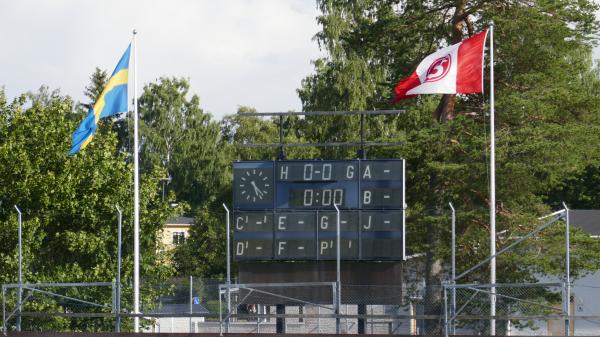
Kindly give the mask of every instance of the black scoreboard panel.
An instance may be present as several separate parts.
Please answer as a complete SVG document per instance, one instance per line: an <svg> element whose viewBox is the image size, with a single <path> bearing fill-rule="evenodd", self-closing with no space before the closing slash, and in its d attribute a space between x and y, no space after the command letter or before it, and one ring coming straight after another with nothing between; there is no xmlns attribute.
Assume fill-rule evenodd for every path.
<svg viewBox="0 0 600 337"><path fill-rule="evenodd" d="M344 161L256 161L234 163L234 256L236 260L330 260L336 258L337 248L336 232L337 216L334 206L340 207L340 246L341 258L345 260L402 260L404 252L404 160L348 160Z"/></svg>
<svg viewBox="0 0 600 337"><path fill-rule="evenodd" d="M398 243L403 241L403 227L397 225L402 223L403 219L403 211L390 211L386 212L374 211L363 211L361 214L361 224L360 228L361 240L361 258L367 260L390 260L401 259L403 256L403 245Z"/></svg>
<svg viewBox="0 0 600 337"><path fill-rule="evenodd" d="M276 222L275 233L275 254L274 258L280 260L312 260L316 259L316 243L317 239L316 226L316 218L314 212L299 212L295 213L289 212L278 212L275 216Z"/></svg>
<svg viewBox="0 0 600 337"><path fill-rule="evenodd" d="M319 259L336 259L337 253L337 212L333 211L320 211L318 215L318 236L319 240L318 245L319 249L318 253ZM340 255L349 260L355 260L359 259L359 237L358 226L359 222L358 211L342 211L340 214Z"/></svg>
<svg viewBox="0 0 600 337"><path fill-rule="evenodd" d="M273 162L240 162L234 163L233 170L233 192L234 190L233 200L234 208L238 207L248 209L268 209L273 207L274 198L273 167Z"/></svg>
<svg viewBox="0 0 600 337"><path fill-rule="evenodd" d="M308 182L331 181L358 181L358 161L276 161L276 177L277 181L294 182Z"/></svg>
<svg viewBox="0 0 600 337"><path fill-rule="evenodd" d="M273 214L260 212L240 212L234 214L234 256L236 260L265 260L272 259L273 245Z"/></svg>

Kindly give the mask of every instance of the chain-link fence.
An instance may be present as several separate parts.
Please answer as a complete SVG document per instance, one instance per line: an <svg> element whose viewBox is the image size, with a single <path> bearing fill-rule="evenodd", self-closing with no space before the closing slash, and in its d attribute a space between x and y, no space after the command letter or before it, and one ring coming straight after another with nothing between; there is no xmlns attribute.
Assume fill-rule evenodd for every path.
<svg viewBox="0 0 600 337"><path fill-rule="evenodd" d="M99 282L95 283L56 283L34 284L2 284L3 331L13 331L17 330L26 331L111 331L115 328L116 289L114 283L106 282Z"/></svg>
<svg viewBox="0 0 600 337"><path fill-rule="evenodd" d="M485 335L491 333L491 327L493 324L497 335L525 334L530 335L553 335L557 333L563 335L567 325L566 286L561 283L536 283L534 284L497 284L493 286L489 284L473 284L445 285L445 327L446 335ZM491 314L495 309L495 315ZM495 305L491 304L495 301Z"/></svg>
<svg viewBox="0 0 600 337"><path fill-rule="evenodd" d="M447 330L449 334L472 335L489 334L491 318L490 309L491 285L427 285L422 282L405 283L401 285L356 285L342 284L339 312L337 316L335 283L232 284L228 287L225 281L187 277L156 283L142 282L141 292L142 332L189 332L274 333L281 330L289 333L358 334L443 335ZM18 284L3 285L3 323L7 331L15 331L19 323L22 331L115 331L120 319L121 331L131 331L133 327L132 284L123 284L120 315L117 314L116 286L112 283L55 284L23 284L21 295L22 310L18 310ZM495 326L497 335L564 335L566 314L564 286L560 283L495 285L496 309ZM591 278L587 284L573 283L570 305L570 335L594 335L600 328L600 286L590 283L596 278Z"/></svg>
<svg viewBox="0 0 600 337"><path fill-rule="evenodd" d="M339 315L336 315L336 295L335 282L243 284L232 283L229 287L224 281L187 278L174 280L156 285L146 285L142 287L142 292L156 294L152 301L145 302L142 308L145 318L143 331L162 332L220 332L243 333L274 333L281 330L290 333L341 333L438 335L443 333L443 290L442 286L372 285L352 285L342 284Z"/></svg>

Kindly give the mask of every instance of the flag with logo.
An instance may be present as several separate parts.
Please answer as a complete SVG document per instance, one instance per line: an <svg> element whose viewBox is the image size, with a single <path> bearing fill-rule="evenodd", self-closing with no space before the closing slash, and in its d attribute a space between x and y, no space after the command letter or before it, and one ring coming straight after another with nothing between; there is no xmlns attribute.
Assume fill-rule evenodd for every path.
<svg viewBox="0 0 600 337"><path fill-rule="evenodd" d="M89 144L93 137L100 119L120 113L128 111L127 92L129 62L131 45L130 44L118 63L102 92L88 114L75 131L72 136L72 146L69 155L74 155Z"/></svg>
<svg viewBox="0 0 600 337"><path fill-rule="evenodd" d="M439 50L423 59L411 75L401 80L394 89L396 95L393 101L395 103L403 99L410 98L419 94L463 94L483 92L483 56L487 30L486 30L458 43Z"/></svg>

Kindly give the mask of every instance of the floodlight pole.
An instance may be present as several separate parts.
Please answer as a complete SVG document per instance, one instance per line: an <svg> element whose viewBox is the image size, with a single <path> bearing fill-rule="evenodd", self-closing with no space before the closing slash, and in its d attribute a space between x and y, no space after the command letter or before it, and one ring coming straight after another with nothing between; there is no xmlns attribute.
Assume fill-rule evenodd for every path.
<svg viewBox="0 0 600 337"><path fill-rule="evenodd" d="M228 333L229 331L229 323L231 312L231 298L230 294L231 278L231 274L230 251L230 212L224 202L223 206L226 212L226 249L227 271L227 280L226 278L227 288L226 296L227 302L227 312L228 314L226 318L225 332Z"/></svg>
<svg viewBox="0 0 600 337"><path fill-rule="evenodd" d="M117 242L118 240L117 247L118 245L117 254L117 264L116 287L116 323L115 330L117 333L120 332L121 322L121 315L120 317L121 309L121 262L122 254L121 256L122 248L122 212L118 205L115 205L116 209L118 213L118 225Z"/></svg>
<svg viewBox="0 0 600 337"><path fill-rule="evenodd" d="M21 330L21 322L22 290L22 214L19 208L15 204L14 207L18 214L18 281L17 306L18 313L16 324L16 329L19 333Z"/></svg>
<svg viewBox="0 0 600 337"><path fill-rule="evenodd" d="M334 206L336 211L336 309L335 307L336 315L336 334L340 334L340 320L341 296L341 282L340 271L341 257L340 259L341 251L340 246L341 242L340 237L340 210L334 202Z"/></svg>
<svg viewBox="0 0 600 337"><path fill-rule="evenodd" d="M565 255L566 263L566 273L565 277L566 287L565 304L566 308L564 308L567 315L565 322L565 336L569 336L570 330L570 319L571 312L570 300L571 294L570 271L570 222L569 209L563 201L566 229L565 235L565 239L566 257Z"/></svg>

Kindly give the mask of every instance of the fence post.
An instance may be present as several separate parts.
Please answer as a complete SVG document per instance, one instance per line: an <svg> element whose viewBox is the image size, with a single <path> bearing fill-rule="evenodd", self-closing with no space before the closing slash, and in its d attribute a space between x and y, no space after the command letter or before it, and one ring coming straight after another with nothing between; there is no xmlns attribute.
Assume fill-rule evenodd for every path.
<svg viewBox="0 0 600 337"><path fill-rule="evenodd" d="M448 307L447 288L445 283L443 286L444 306L444 329L445 337L448 337L449 335L449 331L448 333L449 327L448 329L449 324L448 319Z"/></svg>
<svg viewBox="0 0 600 337"><path fill-rule="evenodd" d="M18 213L18 280L19 286L18 284L17 303L17 310L18 314L16 324L16 329L19 333L21 330L21 323L22 301L22 214L19 208L15 204L14 207Z"/></svg>
<svg viewBox="0 0 600 337"><path fill-rule="evenodd" d="M121 252L122 246L122 213L118 205L116 205L118 216L117 251L117 264L116 287L116 291L115 295L116 301L116 325L115 330L117 333L120 332L121 320L121 315L120 317L121 309L121 260L122 256Z"/></svg>
<svg viewBox="0 0 600 337"><path fill-rule="evenodd" d="M218 288L219 306L219 333L221 337L223 334L223 328L222 309L222 300L221 287L220 284Z"/></svg>
<svg viewBox="0 0 600 337"><path fill-rule="evenodd" d="M111 312L115 314L115 321L114 325L115 332L119 332L118 315L117 311L116 310L116 281L112 283L111 290L111 297L112 301L111 306Z"/></svg>
<svg viewBox="0 0 600 337"><path fill-rule="evenodd" d="M341 333L340 319L341 301L341 272L340 268L341 262L341 254L340 223L340 210L334 202L334 206L336 211L336 294L337 292L336 299L336 335Z"/></svg>
<svg viewBox="0 0 600 337"><path fill-rule="evenodd" d="M2 285L2 299L3 317L3 332L5 336L7 332L6 321L6 308L5 295L6 289L4 285Z"/></svg>
<svg viewBox="0 0 600 337"><path fill-rule="evenodd" d="M193 313L193 276L190 276L189 281L190 282L189 289L189 307L190 315L194 314ZM189 321L189 332L192 333L193 331L192 326L193 328L192 316L190 316Z"/></svg>
<svg viewBox="0 0 600 337"><path fill-rule="evenodd" d="M571 316L570 307L570 299L571 295L570 286L570 225L569 210L565 202L563 202L565 213L565 223L566 227L565 236L565 242L566 254L565 258L566 262L566 271L565 280L566 284L565 291L566 292L565 299L566 304L565 311L566 315L565 324L565 336L569 336L570 332L570 314Z"/></svg>
<svg viewBox="0 0 600 337"><path fill-rule="evenodd" d="M226 212L226 243L227 275L227 290L226 294L227 304L227 316L226 321L225 332L228 333L229 331L229 326L231 311L231 299L230 290L231 280L230 249L230 214L229 210L223 202L223 206Z"/></svg>

